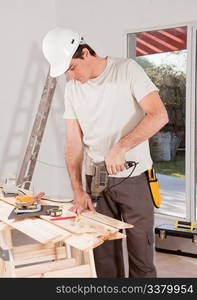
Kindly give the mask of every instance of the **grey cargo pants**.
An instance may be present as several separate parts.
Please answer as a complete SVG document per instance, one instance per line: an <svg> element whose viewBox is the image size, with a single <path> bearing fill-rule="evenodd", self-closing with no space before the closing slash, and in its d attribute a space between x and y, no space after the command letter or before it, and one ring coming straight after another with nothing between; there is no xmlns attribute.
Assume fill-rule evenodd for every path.
<svg viewBox="0 0 197 300"><path fill-rule="evenodd" d="M108 187L118 184L104 193L102 198L97 203L96 211L106 215L126 222L134 225L134 227L130 229L126 229L129 267L129 276L134 278L141 277L145 278L150 277L156 277L156 270L153 261L153 246L154 240L153 235L154 213L154 209L145 173L138 176L131 177L120 183L124 178L109 177ZM94 255L97 274L98 277L125 277L122 244L122 239L118 240L106 241L101 245L94 249ZM89 194L92 176L86 175L87 191Z"/></svg>

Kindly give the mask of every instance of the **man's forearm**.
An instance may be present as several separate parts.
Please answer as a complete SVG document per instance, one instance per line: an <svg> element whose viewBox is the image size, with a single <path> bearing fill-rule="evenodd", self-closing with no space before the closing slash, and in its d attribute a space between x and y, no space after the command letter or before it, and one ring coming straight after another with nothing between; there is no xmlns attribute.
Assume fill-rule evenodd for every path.
<svg viewBox="0 0 197 300"><path fill-rule="evenodd" d="M151 137L163 127L168 121L168 119L167 114L164 113L163 115L159 115L155 114L156 115L146 114L144 117L131 132L127 135L121 138L117 145L119 147L125 152L126 152L143 142Z"/></svg>
<svg viewBox="0 0 197 300"><path fill-rule="evenodd" d="M74 194L81 193L79 192L83 191L82 177L82 173L83 153L83 147L78 145L75 145L68 143L65 146L65 159L70 177L72 187Z"/></svg>

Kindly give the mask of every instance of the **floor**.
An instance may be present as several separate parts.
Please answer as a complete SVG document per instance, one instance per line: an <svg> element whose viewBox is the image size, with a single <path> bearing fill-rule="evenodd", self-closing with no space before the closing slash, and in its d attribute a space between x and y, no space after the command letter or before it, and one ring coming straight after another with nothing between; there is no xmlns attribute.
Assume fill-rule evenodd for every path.
<svg viewBox="0 0 197 300"><path fill-rule="evenodd" d="M155 254L155 264L157 271L157 277L174 278L197 278L197 258L190 257L178 255L162 253L156 251Z"/></svg>

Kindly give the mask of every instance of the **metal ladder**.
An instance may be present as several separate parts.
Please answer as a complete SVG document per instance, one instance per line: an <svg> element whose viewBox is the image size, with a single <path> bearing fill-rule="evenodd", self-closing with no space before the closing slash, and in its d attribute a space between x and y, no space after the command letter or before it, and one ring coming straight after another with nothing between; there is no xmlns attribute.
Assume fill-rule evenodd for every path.
<svg viewBox="0 0 197 300"><path fill-rule="evenodd" d="M52 101L57 82L56 78L52 78L48 73L38 109L29 140L22 164L16 181L17 185L21 185L22 183L26 182L24 186L25 189L29 189L31 180L32 180L34 170L42 139L47 121Z"/></svg>

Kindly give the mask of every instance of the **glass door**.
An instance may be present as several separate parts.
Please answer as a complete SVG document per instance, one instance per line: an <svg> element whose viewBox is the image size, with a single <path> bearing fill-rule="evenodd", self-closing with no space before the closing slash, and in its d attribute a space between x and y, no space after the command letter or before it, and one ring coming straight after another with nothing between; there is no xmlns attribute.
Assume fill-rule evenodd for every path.
<svg viewBox="0 0 197 300"><path fill-rule="evenodd" d="M192 182L195 195L194 196L194 201L192 201L191 206L191 220L195 222L197 221L197 170L197 25L192 27L191 38L192 42L191 49L191 76L192 80L191 85L191 89L192 91L191 96L193 100L193 107L191 108L193 112L192 127L193 129L194 127L194 135L195 139L194 146L194 160L192 164L194 167L194 171L193 169L194 175L194 179Z"/></svg>
<svg viewBox="0 0 197 300"><path fill-rule="evenodd" d="M168 112L169 119L169 123L165 126L155 135L149 140L151 153L159 180L163 202L160 209L155 211L158 213L182 218L186 218L186 151L186 93L187 71L188 50L187 49L187 26L132 33L127 34L128 57L135 59L144 69L148 75L159 89L160 96Z"/></svg>

